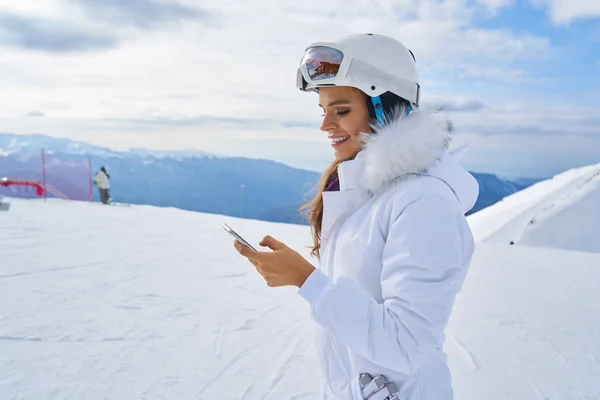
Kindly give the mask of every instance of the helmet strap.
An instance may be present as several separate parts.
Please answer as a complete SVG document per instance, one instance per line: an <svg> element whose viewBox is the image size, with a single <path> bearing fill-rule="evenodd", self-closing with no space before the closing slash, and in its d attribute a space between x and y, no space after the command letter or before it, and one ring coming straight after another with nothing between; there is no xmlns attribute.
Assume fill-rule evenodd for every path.
<svg viewBox="0 0 600 400"><path fill-rule="evenodd" d="M403 115L396 117L405 118L413 111L412 105L407 101L389 92L382 94L384 95L373 97L369 97L366 102L367 107L371 121L374 124L380 128L385 124L385 119L393 116L394 111L398 109L399 106L403 111Z"/></svg>
<svg viewBox="0 0 600 400"><path fill-rule="evenodd" d="M384 114L383 105L380 96L374 96L376 97L371 97L371 101L373 106L374 112L376 116L378 126L381 127L384 125L385 117L384 119Z"/></svg>

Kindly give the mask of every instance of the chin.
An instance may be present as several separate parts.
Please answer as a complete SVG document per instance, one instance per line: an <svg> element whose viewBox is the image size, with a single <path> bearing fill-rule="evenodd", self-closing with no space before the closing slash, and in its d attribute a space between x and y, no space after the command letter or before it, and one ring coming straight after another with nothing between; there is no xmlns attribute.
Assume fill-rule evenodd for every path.
<svg viewBox="0 0 600 400"><path fill-rule="evenodd" d="M347 160L355 158L355 157L359 150L355 147L357 146L352 144L354 143L345 143L344 145L338 148L334 148L334 154L336 159L339 160Z"/></svg>

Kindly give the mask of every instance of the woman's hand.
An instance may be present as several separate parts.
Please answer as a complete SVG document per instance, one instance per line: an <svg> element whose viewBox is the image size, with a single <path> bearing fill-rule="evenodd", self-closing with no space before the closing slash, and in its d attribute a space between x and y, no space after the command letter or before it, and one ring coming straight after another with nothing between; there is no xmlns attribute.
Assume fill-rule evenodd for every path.
<svg viewBox="0 0 600 400"><path fill-rule="evenodd" d="M266 236L259 244L263 247L269 247L273 252L263 252L255 251L243 245L237 241L234 242L234 246L240 254L248 259L256 268L270 287L286 286L290 285L301 287L309 276L316 269L312 264L298 253L270 236Z"/></svg>

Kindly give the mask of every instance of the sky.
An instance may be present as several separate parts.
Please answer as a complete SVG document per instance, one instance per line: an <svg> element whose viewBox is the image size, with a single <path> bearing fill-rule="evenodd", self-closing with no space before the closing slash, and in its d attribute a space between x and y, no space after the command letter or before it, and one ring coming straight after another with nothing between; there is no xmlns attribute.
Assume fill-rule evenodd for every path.
<svg viewBox="0 0 600 400"><path fill-rule="evenodd" d="M334 153L319 126L321 115L316 94L300 92L295 86L296 70L306 46L315 41L333 41L348 34L369 32L390 35L405 44L416 56L424 104L443 107L455 123L455 144L471 146L462 163L472 171L494 173L507 177L546 177L574 167L600 162L600 2L587 0L329 0L278 1L266 0L101 0L0 0L0 133L38 133L79 140L116 149L139 147L164 150L197 149L220 154L271 159L298 167L322 171L332 159Z"/></svg>

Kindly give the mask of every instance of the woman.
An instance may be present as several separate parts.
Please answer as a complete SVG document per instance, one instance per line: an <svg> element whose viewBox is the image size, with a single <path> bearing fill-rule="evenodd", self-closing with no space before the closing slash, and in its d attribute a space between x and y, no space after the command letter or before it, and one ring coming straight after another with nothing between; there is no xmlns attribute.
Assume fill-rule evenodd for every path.
<svg viewBox="0 0 600 400"><path fill-rule="evenodd" d="M301 90L317 92L324 112L321 128L331 140L336 159L323 175L317 195L306 207L314 238L313 254L319 259L319 269L284 244L268 236L259 243L273 251L257 252L235 243L237 250L254 264L269 286L295 285L310 305L313 317L318 325L317 344L326 384L325 399L354 399L445 400L453 398L450 374L443 349L444 332L455 298L463 283L474 248L472 235L464 215L475 203L478 193L477 182L469 173L457 165L447 150L452 126L437 112L419 107L419 86L414 57L402 44L386 36L366 34L349 36L335 43L317 43L308 47L299 68L297 84Z"/></svg>

